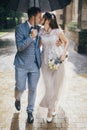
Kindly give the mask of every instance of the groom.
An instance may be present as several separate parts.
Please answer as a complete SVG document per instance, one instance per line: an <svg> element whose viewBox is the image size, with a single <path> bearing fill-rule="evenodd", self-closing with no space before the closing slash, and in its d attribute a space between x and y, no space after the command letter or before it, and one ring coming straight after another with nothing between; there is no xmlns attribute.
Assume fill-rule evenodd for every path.
<svg viewBox="0 0 87 130"><path fill-rule="evenodd" d="M16 45L17 49L17 53L16 53L14 62L15 68L15 78L16 82L15 91L15 106L18 111L20 111L21 107L21 97L23 93L26 88L26 80L28 83L28 101L27 112L28 116L27 121L29 123L33 123L34 119L32 112L33 112L35 103L36 93L37 85L40 75L40 67L38 67L38 65L36 61L37 60L35 54L36 53L35 50L36 49L35 47L37 34L37 30L33 28L34 26L34 22L36 19L36 25L40 24L41 18L41 12L40 8L36 7L33 7L28 10L28 21L17 26L15 31ZM39 42L39 41L40 40L36 41Z"/></svg>
<svg viewBox="0 0 87 130"><path fill-rule="evenodd" d="M37 29L31 29L34 27L34 23L36 20L36 25L38 25L40 24L41 20L41 12L40 8L36 7L33 7L28 10L28 21L17 26L15 32L16 45L17 49L17 53L16 53L14 62L15 68L15 78L16 82L15 91L15 106L18 111L20 111L21 107L21 97L23 93L26 88L26 80L28 83L28 101L27 112L28 116L27 121L29 123L33 123L34 119L33 114L32 114L34 109L36 94L37 85L40 75L40 66L38 66L38 64L36 56L36 47L35 45L37 41L39 45L39 40L36 41L38 32L37 33ZM57 42L58 47L61 43ZM43 20L42 22L44 22ZM36 26L38 27L40 26ZM37 49L38 51L38 47Z"/></svg>

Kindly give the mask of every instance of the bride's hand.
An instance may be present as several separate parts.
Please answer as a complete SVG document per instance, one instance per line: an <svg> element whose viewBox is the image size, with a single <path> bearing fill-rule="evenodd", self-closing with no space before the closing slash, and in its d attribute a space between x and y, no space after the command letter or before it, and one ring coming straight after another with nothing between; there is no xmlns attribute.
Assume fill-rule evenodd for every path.
<svg viewBox="0 0 87 130"><path fill-rule="evenodd" d="M62 43L61 40L58 40L57 42L56 40L56 44L58 47L61 46Z"/></svg>

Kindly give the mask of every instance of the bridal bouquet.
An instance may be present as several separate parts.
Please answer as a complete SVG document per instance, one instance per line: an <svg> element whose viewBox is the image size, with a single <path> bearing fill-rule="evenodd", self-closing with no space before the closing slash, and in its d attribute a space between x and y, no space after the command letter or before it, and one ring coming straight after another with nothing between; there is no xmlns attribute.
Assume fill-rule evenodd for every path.
<svg viewBox="0 0 87 130"><path fill-rule="evenodd" d="M60 59L60 58L57 57L56 59L49 59L48 64L49 68L52 70L57 70L62 62Z"/></svg>

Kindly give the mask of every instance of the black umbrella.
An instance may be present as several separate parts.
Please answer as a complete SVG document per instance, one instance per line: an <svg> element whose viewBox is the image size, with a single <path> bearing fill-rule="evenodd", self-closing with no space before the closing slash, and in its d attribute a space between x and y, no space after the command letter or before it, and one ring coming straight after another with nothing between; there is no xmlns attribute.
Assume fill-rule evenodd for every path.
<svg viewBox="0 0 87 130"><path fill-rule="evenodd" d="M69 5L72 0L10 0L9 5L11 9L16 11L27 12L28 8L33 7L31 6L36 6L41 8L42 12L49 11L53 11L58 9L62 9L68 5L68 3Z"/></svg>
<svg viewBox="0 0 87 130"><path fill-rule="evenodd" d="M31 6L35 6L41 8L42 12L51 11L57 10L58 9L62 9L68 5L68 3L69 5L72 0L10 0L9 5L10 9L14 10L15 11L23 12L27 12L28 8L33 7Z"/></svg>

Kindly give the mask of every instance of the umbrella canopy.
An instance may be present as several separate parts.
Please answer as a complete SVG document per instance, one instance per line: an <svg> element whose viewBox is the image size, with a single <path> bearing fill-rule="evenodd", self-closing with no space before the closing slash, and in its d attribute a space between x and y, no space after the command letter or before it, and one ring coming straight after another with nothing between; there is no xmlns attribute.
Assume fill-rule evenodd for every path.
<svg viewBox="0 0 87 130"><path fill-rule="evenodd" d="M33 6L40 7L42 11L42 12L49 11L53 11L59 9L61 9L65 7L69 4L71 4L69 3L73 0L10 0L9 5L12 10L23 12L27 12L28 8L32 7Z"/></svg>

